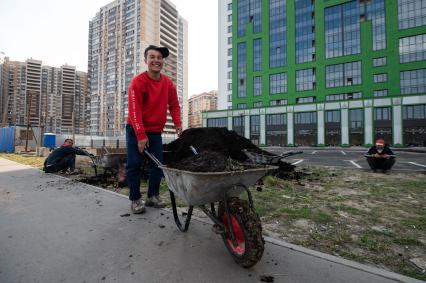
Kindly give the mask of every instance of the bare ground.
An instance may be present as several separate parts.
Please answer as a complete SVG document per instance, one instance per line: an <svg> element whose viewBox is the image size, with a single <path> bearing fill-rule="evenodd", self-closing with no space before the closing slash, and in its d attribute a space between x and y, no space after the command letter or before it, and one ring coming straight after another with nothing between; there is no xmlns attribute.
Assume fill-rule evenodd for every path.
<svg viewBox="0 0 426 283"><path fill-rule="evenodd" d="M402 173L392 173L387 175L357 170L347 170L331 168L310 168L304 170L305 176L300 180L284 180L269 176L263 178L264 184L259 190L252 189L256 209L261 218L265 235L309 248L374 266L426 281L426 174ZM121 186L113 177L100 184L101 187L128 195L128 188ZM24 158L1 154L0 156L40 168L41 159L34 160L29 157ZM84 174L69 177L80 179L94 174L87 166L88 162L79 162ZM167 185L163 182L161 191L163 200L169 201ZM142 192L146 194L146 184L142 183ZM179 206L184 206L184 202L179 202Z"/></svg>

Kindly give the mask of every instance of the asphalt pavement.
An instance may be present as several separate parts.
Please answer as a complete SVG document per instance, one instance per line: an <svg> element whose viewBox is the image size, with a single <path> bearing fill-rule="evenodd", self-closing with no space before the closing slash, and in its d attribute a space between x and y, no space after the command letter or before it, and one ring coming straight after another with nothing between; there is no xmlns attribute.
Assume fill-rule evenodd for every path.
<svg viewBox="0 0 426 283"><path fill-rule="evenodd" d="M326 149L304 148L298 148L294 149L288 148L281 148L275 147L273 148L265 148L265 150L278 155L287 152L293 152L302 151L302 154L293 155L286 158L284 160L290 163L300 166L327 166L345 168L351 169L370 170L364 154L368 151L365 149L352 149L340 148ZM394 151L396 158L396 162L392 170L398 172L426 172L426 152L398 151Z"/></svg>
<svg viewBox="0 0 426 283"><path fill-rule="evenodd" d="M401 275L289 244L278 240L267 238L265 253L261 261L253 268L245 269L235 264L225 247L220 237L212 232L211 225L200 219L193 219L187 233L182 233L176 228L171 214L168 210L150 209L143 215L129 215L129 202L127 197L51 174L45 174L39 170L0 158L0 282L8 283L23 282L190 282L261 282L262 276L272 276L275 282L337 282L369 282L422 282Z"/></svg>

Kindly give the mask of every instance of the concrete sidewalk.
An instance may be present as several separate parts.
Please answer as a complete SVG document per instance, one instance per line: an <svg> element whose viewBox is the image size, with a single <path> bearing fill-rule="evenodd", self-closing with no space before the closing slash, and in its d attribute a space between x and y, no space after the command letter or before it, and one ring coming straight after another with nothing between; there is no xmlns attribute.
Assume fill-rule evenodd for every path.
<svg viewBox="0 0 426 283"><path fill-rule="evenodd" d="M149 209L146 214L139 215L121 216L129 212L129 202L125 197L100 189L53 175L45 174L39 170L0 158L0 282L186 282L260 282L261 275L274 276L274 282L340 282L423 282L393 273L363 265L271 239L267 241L263 259L252 269L244 269L235 264L226 249L220 237L211 231L211 226L202 221L192 220L188 233L181 233L175 226L172 215L165 210Z"/></svg>

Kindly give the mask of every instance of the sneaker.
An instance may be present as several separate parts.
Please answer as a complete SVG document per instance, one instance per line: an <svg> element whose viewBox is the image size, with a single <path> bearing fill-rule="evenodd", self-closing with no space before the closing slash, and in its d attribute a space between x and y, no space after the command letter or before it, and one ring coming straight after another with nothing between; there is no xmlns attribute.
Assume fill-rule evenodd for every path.
<svg viewBox="0 0 426 283"><path fill-rule="evenodd" d="M145 206L144 202L140 199L139 200L133 201L131 201L131 209L134 214L140 214L144 212L145 212Z"/></svg>
<svg viewBox="0 0 426 283"><path fill-rule="evenodd" d="M152 196L146 200L146 206L148 206L156 208L164 208L166 206L164 202L161 200L159 196Z"/></svg>

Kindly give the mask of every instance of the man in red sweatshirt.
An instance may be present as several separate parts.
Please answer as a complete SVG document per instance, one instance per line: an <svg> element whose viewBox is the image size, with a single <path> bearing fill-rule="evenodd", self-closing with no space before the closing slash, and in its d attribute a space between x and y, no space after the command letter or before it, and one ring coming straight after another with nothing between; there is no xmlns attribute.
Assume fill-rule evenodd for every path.
<svg viewBox="0 0 426 283"><path fill-rule="evenodd" d="M144 61L148 68L148 71L142 73L133 78L128 89L128 119L126 129L127 157L127 163L126 167L129 190L130 188L129 198L131 202L131 211L136 214L145 212L145 206L152 206L158 208L164 207L164 203L159 199L159 186L163 175L161 169L157 167L155 163L150 160L150 170L148 184L148 194L146 203L141 200L140 185L140 169L144 159L143 153L146 148L161 162L163 162L163 147L161 134L167 119L167 108L172 117L177 134L180 135L182 131L181 126L180 108L175 86L169 77L161 73L164 61L169 54L169 50L165 47L158 47L150 44L144 51Z"/></svg>

